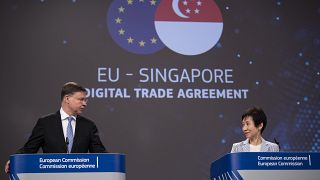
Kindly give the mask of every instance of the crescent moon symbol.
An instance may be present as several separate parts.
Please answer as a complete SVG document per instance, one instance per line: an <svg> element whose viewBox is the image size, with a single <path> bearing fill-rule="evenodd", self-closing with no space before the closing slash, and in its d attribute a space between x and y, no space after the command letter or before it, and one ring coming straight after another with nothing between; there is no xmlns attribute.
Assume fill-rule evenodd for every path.
<svg viewBox="0 0 320 180"><path fill-rule="evenodd" d="M185 15L180 11L179 6L179 0L173 0L172 3L172 7L176 15L177 15L182 18L189 18L189 17Z"/></svg>

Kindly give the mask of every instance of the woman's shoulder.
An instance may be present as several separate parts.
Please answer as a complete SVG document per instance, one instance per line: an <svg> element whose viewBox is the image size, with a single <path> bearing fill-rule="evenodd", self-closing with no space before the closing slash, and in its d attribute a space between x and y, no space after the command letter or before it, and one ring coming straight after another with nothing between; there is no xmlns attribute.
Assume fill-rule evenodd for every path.
<svg viewBox="0 0 320 180"><path fill-rule="evenodd" d="M245 148L247 143L248 145L248 141L246 140L239 142L233 144L232 147L231 153L236 152L240 152L244 151L244 146Z"/></svg>
<svg viewBox="0 0 320 180"><path fill-rule="evenodd" d="M274 152L278 152L279 151L279 147L278 144L268 141L265 141L265 145L267 146L268 150L269 151Z"/></svg>
<svg viewBox="0 0 320 180"><path fill-rule="evenodd" d="M277 144L266 140L264 140L266 145L269 146L279 146Z"/></svg>
<svg viewBox="0 0 320 180"><path fill-rule="evenodd" d="M238 146L245 145L246 144L246 140L242 141L234 143L233 142L233 146Z"/></svg>

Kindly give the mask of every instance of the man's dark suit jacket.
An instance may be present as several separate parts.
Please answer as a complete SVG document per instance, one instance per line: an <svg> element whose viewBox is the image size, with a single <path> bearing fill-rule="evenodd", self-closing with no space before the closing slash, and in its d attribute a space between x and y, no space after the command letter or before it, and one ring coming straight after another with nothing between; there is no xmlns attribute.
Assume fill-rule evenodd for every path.
<svg viewBox="0 0 320 180"><path fill-rule="evenodd" d="M67 145L64 137L62 125L60 112L58 111L57 113L48 115L39 119L34 127L31 135L26 143L17 153L37 153L41 146L43 153L67 153ZM81 116L77 116L75 132L73 144L72 148L71 153L88 153L86 152L95 153L105 153L106 150L101 141L99 137L97 128L95 124L91 121Z"/></svg>

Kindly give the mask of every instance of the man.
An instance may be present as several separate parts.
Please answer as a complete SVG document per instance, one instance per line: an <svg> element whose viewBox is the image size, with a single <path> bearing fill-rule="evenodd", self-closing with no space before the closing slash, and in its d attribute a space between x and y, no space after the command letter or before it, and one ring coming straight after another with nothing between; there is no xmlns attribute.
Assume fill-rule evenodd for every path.
<svg viewBox="0 0 320 180"><path fill-rule="evenodd" d="M99 137L97 128L93 122L80 115L87 105L86 90L78 84L73 82L67 82L63 87L61 93L61 107L59 111L53 114L48 115L39 119L34 127L31 135L26 143L17 153L37 153L41 146L43 153L88 153L86 152L95 153L105 153L106 150ZM8 173L10 161L7 161L5 168L5 172Z"/></svg>

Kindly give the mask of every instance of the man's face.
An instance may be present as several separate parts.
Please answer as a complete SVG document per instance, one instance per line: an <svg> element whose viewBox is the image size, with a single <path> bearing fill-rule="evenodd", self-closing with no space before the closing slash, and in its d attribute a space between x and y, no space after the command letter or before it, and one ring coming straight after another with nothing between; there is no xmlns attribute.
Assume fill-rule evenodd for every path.
<svg viewBox="0 0 320 180"><path fill-rule="evenodd" d="M65 100L66 100L66 104L68 108L71 112L73 115L77 115L81 114L87 105L86 93L84 92L76 92L70 95L66 95Z"/></svg>
<svg viewBox="0 0 320 180"><path fill-rule="evenodd" d="M263 125L262 124L262 123L257 127L256 128L253 120L251 116L249 116L245 117L242 121L242 128L243 132L246 137L246 138L251 139L261 135L261 129Z"/></svg>

